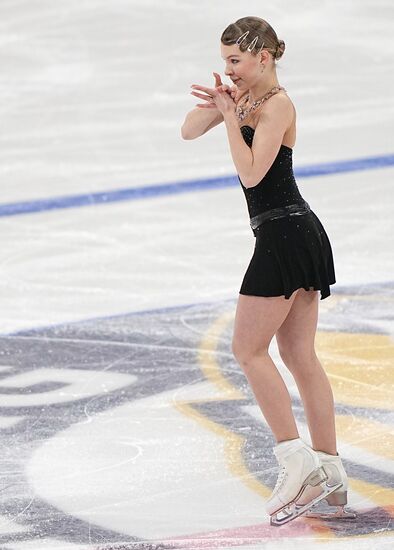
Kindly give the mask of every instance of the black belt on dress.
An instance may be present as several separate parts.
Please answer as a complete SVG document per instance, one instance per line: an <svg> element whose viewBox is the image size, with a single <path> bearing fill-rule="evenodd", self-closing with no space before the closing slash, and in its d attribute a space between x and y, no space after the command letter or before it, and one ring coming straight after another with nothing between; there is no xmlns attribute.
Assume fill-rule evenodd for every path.
<svg viewBox="0 0 394 550"><path fill-rule="evenodd" d="M250 219L250 225L252 229L255 229L263 223L267 221L270 221L288 216L303 215L309 213L311 210L308 203L305 200L303 204L292 204L287 206L271 209L255 216Z"/></svg>

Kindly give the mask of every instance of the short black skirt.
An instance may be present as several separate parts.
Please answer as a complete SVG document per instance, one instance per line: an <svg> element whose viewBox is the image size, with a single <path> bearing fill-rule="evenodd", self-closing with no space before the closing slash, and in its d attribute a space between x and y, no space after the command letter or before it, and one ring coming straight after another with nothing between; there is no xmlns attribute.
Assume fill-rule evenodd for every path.
<svg viewBox="0 0 394 550"><path fill-rule="evenodd" d="M320 221L312 210L307 214L290 216L266 222L254 230L256 240L254 252L244 277L239 294L259 296L284 296L288 300L293 292L298 288L320 290L322 300L330 295L330 286L336 282L332 249L329 239Z"/></svg>

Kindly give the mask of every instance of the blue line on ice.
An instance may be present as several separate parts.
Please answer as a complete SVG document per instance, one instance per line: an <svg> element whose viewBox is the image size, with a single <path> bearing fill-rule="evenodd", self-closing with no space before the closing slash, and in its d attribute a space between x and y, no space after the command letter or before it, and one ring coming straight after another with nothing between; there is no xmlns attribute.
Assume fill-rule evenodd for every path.
<svg viewBox="0 0 394 550"><path fill-rule="evenodd" d="M199 179L161 184L149 185L142 187L125 188L111 191L67 196L4 204L0 204L0 217L10 216L68 208L72 208L123 201L151 198L166 195L222 188L238 185L238 178L234 175L204 179ZM394 166L394 154L393 154L350 160L340 161L295 168L294 172L296 178L302 178L329 175L336 173L366 170Z"/></svg>

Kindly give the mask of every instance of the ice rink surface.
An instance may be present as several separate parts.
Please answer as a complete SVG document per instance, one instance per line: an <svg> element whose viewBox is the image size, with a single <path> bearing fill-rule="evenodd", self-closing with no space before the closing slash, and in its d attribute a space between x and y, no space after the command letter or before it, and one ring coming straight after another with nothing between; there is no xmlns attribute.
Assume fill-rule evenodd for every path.
<svg viewBox="0 0 394 550"><path fill-rule="evenodd" d="M393 346L394 261L393 256L394 96L393 2L360 0L249 2L94 0L51 1L0 0L1 89L0 316L0 435L1 439L0 550L258 549L313 550L390 549L394 544L392 521L394 507ZM300 518L281 528L271 527L263 506L275 483L277 473L272 437L244 375L231 353L232 328L239 288L254 247L244 198L236 177L223 124L193 142L181 140L180 131L185 115L197 103L189 93L191 83L213 85L213 70L226 80L220 52L220 34L229 23L249 14L267 18L287 47L276 73L297 108L297 142L293 152L295 174L301 193L324 224L333 248L337 279L330 297L321 301L316 350L329 375L335 397L339 451L349 476L349 506L358 512L357 520L344 522ZM289 388L301 437L310 440L296 382L282 364L274 340L270 351Z"/></svg>

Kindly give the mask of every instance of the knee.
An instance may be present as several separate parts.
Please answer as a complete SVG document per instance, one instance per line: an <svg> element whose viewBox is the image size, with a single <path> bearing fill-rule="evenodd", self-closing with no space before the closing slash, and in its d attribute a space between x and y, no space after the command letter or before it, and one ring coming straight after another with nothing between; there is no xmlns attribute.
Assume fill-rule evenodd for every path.
<svg viewBox="0 0 394 550"><path fill-rule="evenodd" d="M297 344L284 344L280 345L278 344L278 348L280 356L286 366L292 372L303 373L307 374L310 369L313 369L317 358L314 346L309 346Z"/></svg>
<svg viewBox="0 0 394 550"><path fill-rule="evenodd" d="M234 337L232 341L232 352L238 362L243 369L249 369L255 365L256 365L256 359L260 358L265 355L268 355L268 345L261 344L261 343L257 346L246 340L242 340L236 337Z"/></svg>

